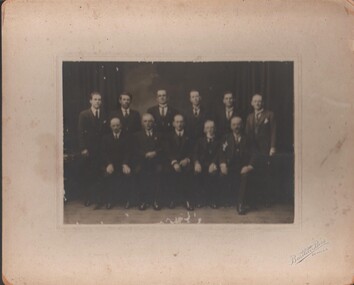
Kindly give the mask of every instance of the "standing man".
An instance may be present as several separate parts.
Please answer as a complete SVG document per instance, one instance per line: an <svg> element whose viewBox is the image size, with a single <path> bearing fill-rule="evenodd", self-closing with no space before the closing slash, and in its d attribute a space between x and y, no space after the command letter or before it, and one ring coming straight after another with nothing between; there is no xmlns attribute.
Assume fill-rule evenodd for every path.
<svg viewBox="0 0 354 285"><path fill-rule="evenodd" d="M270 167L271 157L273 157L276 152L276 124L273 112L264 109L263 104L263 97L259 94L255 94L252 98L251 104L254 110L254 112L248 115L246 126L246 133L249 139L253 151L257 157L258 165L257 178L257 182L259 182L259 188L262 187L261 196L262 194L261 200L265 200L268 206L270 202L273 199L270 186Z"/></svg>
<svg viewBox="0 0 354 285"><path fill-rule="evenodd" d="M236 193L238 193L237 198L237 212L241 215L245 214L244 200L250 173L254 170L255 160L250 151L246 137L246 136L241 133L242 125L242 119L239 117L232 117L230 124L232 132L226 135L221 145L220 158L220 171L223 179L226 179L228 188L227 191L231 191L225 196L229 199L234 199Z"/></svg>
<svg viewBox="0 0 354 285"><path fill-rule="evenodd" d="M178 111L168 104L168 100L167 91L164 89L161 89L157 90L156 98L158 105L149 108L147 111L149 113L154 117L154 129L158 132L159 132L164 136L173 130L173 126L172 123L174 116L179 112Z"/></svg>
<svg viewBox="0 0 354 285"><path fill-rule="evenodd" d="M161 183L162 161L162 154L161 135L153 129L154 119L152 115L147 113L142 116L142 130L134 135L135 172L137 173L139 192L139 199L140 201L139 210L144 210L148 207L149 203L153 203L153 208L156 210L161 210Z"/></svg>
<svg viewBox="0 0 354 285"><path fill-rule="evenodd" d="M111 118L115 117L119 118L122 124L122 128L125 133L129 135L130 135L139 131L140 131L141 127L141 120L139 112L130 108L130 106L132 102L133 97L131 96L133 95L128 92L123 92L119 97L120 108L111 114Z"/></svg>
<svg viewBox="0 0 354 285"><path fill-rule="evenodd" d="M100 175L100 149L101 139L103 135L108 129L107 124L106 116L101 107L102 103L102 95L95 91L90 94L90 101L91 107L88 109L81 112L79 116L78 130L79 132L79 145L81 154L84 158L84 164L82 168L82 184L84 191L85 206L90 206Z"/></svg>
<svg viewBox="0 0 354 285"><path fill-rule="evenodd" d="M131 189L131 169L130 165L131 159L131 152L127 138L127 136L122 129L121 119L113 117L110 121L111 132L103 137L101 150L105 181L104 198L106 204L106 208L110 209L115 202L117 194L122 194L126 203L124 208L129 208L130 203ZM125 182L130 182L126 185L130 187L122 187ZM124 189L128 189L129 193L121 193L127 191L121 191Z"/></svg>
<svg viewBox="0 0 354 285"><path fill-rule="evenodd" d="M184 125L184 119L182 115L178 114L174 116L173 123L174 130L167 138L167 154L169 166L170 180L169 179L170 199L169 208L174 208L176 199L178 194L182 194L185 202L186 209L191 211L195 209L193 204L194 200L193 190L191 186L192 165L191 164L192 146L192 142L185 132Z"/></svg>
<svg viewBox="0 0 354 285"><path fill-rule="evenodd" d="M216 125L218 132L217 134L219 138L221 138L226 134L230 132L230 121L232 117L236 116L240 116L239 112L236 110L235 103L235 99L233 93L230 91L225 91L223 95L223 107L215 113L215 119Z"/></svg>
<svg viewBox="0 0 354 285"><path fill-rule="evenodd" d="M204 107L201 104L202 98L198 90L192 89L189 94L189 98L191 103L185 112L186 124L186 130L191 139L195 142L204 135L204 122L208 119L208 114Z"/></svg>
<svg viewBox="0 0 354 285"><path fill-rule="evenodd" d="M216 130L214 121L207 120L204 125L204 133L205 135L201 138L199 138L195 146L193 159L194 163L194 171L197 184L198 194L198 200L197 207L207 202L209 203L210 207L216 209L219 203L218 174L218 157L220 146L220 142L216 139L215 132Z"/></svg>

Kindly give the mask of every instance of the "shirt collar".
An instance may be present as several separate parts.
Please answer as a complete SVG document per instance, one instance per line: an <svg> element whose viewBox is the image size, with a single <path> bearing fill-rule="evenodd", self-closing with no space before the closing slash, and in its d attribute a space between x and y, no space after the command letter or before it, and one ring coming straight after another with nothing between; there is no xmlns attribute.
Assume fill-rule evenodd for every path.
<svg viewBox="0 0 354 285"><path fill-rule="evenodd" d="M177 131L179 130L175 130L176 134L179 135L181 134L183 137L184 131L185 130Z"/></svg>
<svg viewBox="0 0 354 285"><path fill-rule="evenodd" d="M93 107L91 107L91 110L94 116L96 113L97 110L99 115L100 113L100 109L96 109Z"/></svg>
<svg viewBox="0 0 354 285"><path fill-rule="evenodd" d="M257 115L263 113L264 109L263 108L258 111L255 111L255 115Z"/></svg>
<svg viewBox="0 0 354 285"><path fill-rule="evenodd" d="M233 111L234 110L234 106L227 108L226 106L225 110L228 112Z"/></svg>
<svg viewBox="0 0 354 285"><path fill-rule="evenodd" d="M120 131L117 133L113 132L113 136L115 137L116 136L120 137L121 131Z"/></svg>
<svg viewBox="0 0 354 285"><path fill-rule="evenodd" d="M126 109L125 109L121 107L122 112L124 115L124 112L127 112L128 115L130 112L130 108Z"/></svg>
<svg viewBox="0 0 354 285"><path fill-rule="evenodd" d="M163 104L159 104L159 108L167 108L169 106L167 104L161 105Z"/></svg>

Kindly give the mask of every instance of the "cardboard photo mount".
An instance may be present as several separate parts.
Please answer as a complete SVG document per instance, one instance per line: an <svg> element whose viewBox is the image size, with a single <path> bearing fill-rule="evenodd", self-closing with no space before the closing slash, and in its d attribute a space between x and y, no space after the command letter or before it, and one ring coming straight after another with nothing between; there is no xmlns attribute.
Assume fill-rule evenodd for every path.
<svg viewBox="0 0 354 285"><path fill-rule="evenodd" d="M3 280L8 284L139 284L146 282L153 284L300 284L352 284L354 275L353 236L353 130L353 66L354 45L352 1L104 1L31 1L13 0L2 5L3 118ZM294 61L295 141L295 223L288 225L212 225L63 225L63 164L62 94L61 61L66 60L106 60L113 61L194 61L281 60Z"/></svg>

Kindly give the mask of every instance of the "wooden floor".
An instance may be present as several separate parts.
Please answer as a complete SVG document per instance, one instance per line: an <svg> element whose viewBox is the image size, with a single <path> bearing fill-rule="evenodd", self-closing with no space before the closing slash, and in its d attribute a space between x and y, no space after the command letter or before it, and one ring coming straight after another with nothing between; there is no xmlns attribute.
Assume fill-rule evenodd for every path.
<svg viewBox="0 0 354 285"><path fill-rule="evenodd" d="M293 205L287 204L277 204L270 207L259 207L256 209L250 209L246 215L241 216L237 214L235 207L213 209L206 207L189 211L182 207L177 207L174 209L165 208L159 211L155 211L151 207L144 211L139 211L136 207L127 210L120 206L116 206L108 210L104 207L95 210L95 206L85 207L81 201L70 201L65 204L64 209L64 224L122 224L173 223L249 223L253 224L274 223L293 223L294 215L294 209Z"/></svg>

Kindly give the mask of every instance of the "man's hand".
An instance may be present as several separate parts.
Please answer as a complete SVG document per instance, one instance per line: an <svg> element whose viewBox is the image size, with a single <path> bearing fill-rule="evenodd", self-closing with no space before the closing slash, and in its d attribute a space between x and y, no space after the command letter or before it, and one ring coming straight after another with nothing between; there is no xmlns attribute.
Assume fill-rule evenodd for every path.
<svg viewBox="0 0 354 285"><path fill-rule="evenodd" d="M276 150L273 146L270 150L269 155L272 156L276 153Z"/></svg>
<svg viewBox="0 0 354 285"><path fill-rule="evenodd" d="M220 170L222 175L227 175L228 173L228 171L226 163L221 163L220 166Z"/></svg>
<svg viewBox="0 0 354 285"><path fill-rule="evenodd" d="M85 149L81 151L81 154L86 157L90 155L89 154L88 149Z"/></svg>
<svg viewBox="0 0 354 285"><path fill-rule="evenodd" d="M182 160L181 159L180 164L183 168L184 167L188 166L190 162L190 159L188 158L186 158Z"/></svg>
<svg viewBox="0 0 354 285"><path fill-rule="evenodd" d="M106 168L106 172L109 174L112 174L114 172L114 168L113 164L109 164Z"/></svg>
<svg viewBox="0 0 354 285"><path fill-rule="evenodd" d="M125 175L129 175L131 172L131 170L129 166L125 164L122 165L122 170Z"/></svg>
<svg viewBox="0 0 354 285"><path fill-rule="evenodd" d="M209 173L212 174L216 172L217 171L217 167L215 163L211 163L209 166Z"/></svg>
<svg viewBox="0 0 354 285"><path fill-rule="evenodd" d="M242 167L241 171L241 175L244 174L246 174L253 170L253 167L250 165Z"/></svg>
<svg viewBox="0 0 354 285"><path fill-rule="evenodd" d="M202 167L200 163L198 162L196 162L194 168L195 173L201 173L202 169Z"/></svg>
<svg viewBox="0 0 354 285"><path fill-rule="evenodd" d="M147 152L145 155L145 157L150 159L154 158L157 154L156 151L150 151L152 152Z"/></svg>
<svg viewBox="0 0 354 285"><path fill-rule="evenodd" d="M175 171L177 172L181 172L181 167L179 163L174 163L173 166Z"/></svg>

